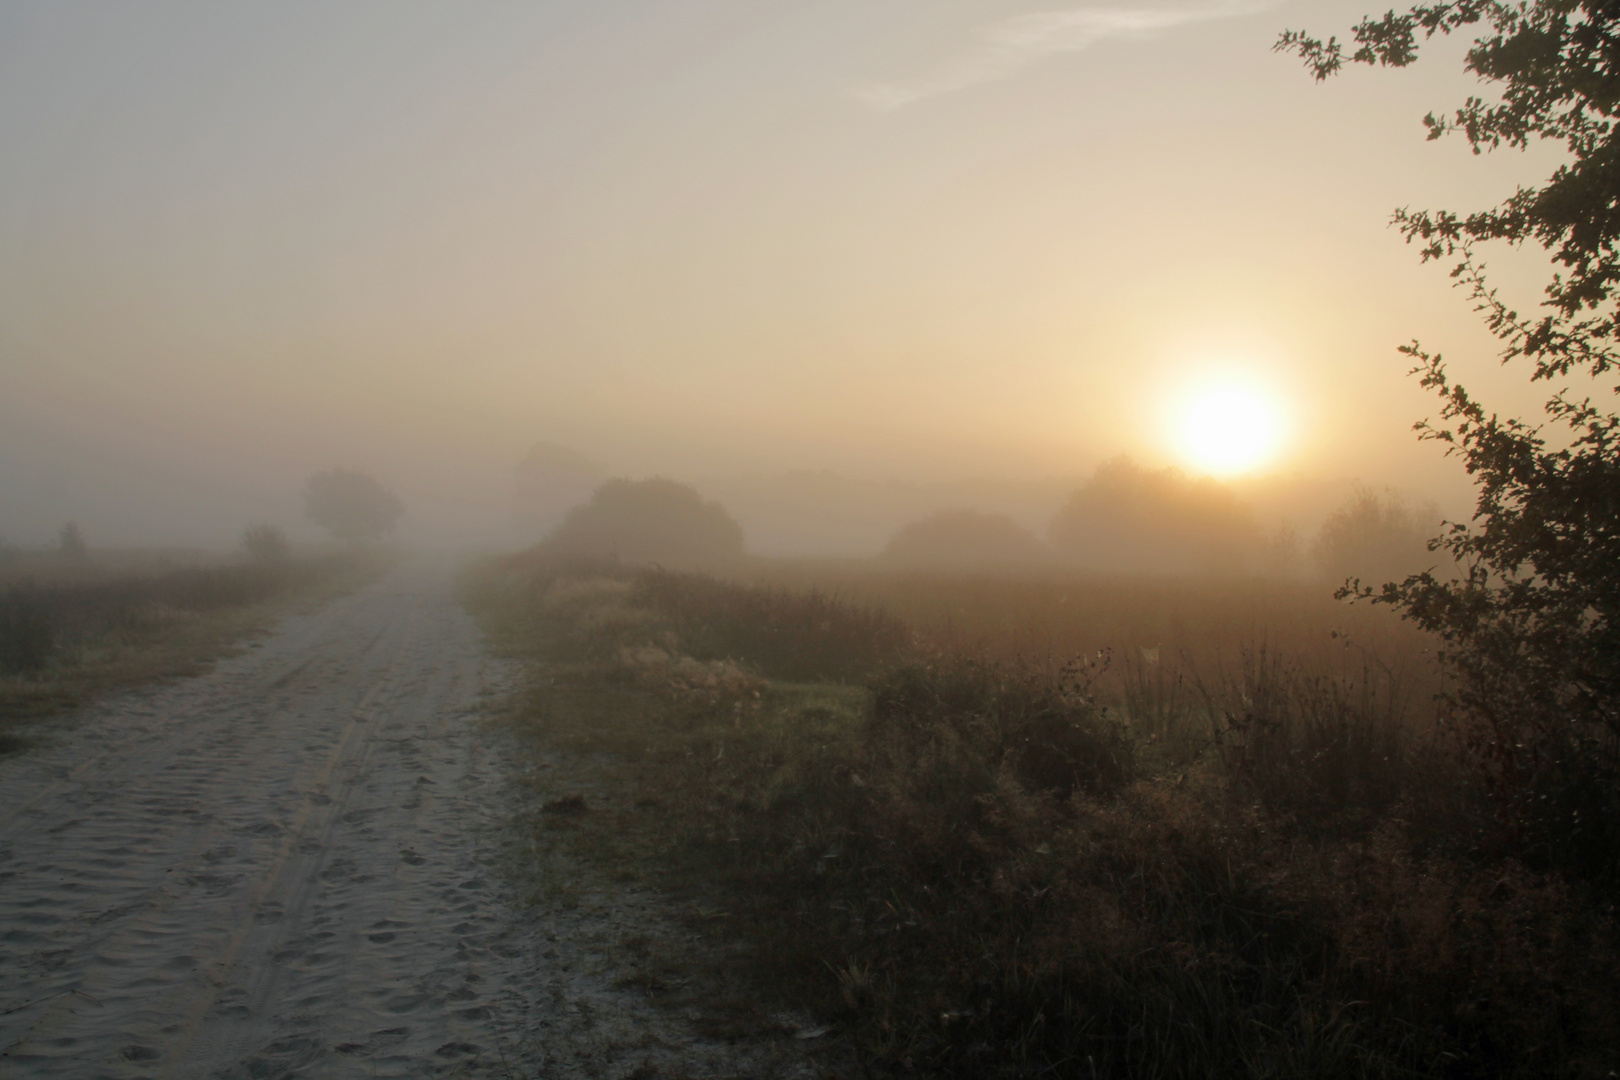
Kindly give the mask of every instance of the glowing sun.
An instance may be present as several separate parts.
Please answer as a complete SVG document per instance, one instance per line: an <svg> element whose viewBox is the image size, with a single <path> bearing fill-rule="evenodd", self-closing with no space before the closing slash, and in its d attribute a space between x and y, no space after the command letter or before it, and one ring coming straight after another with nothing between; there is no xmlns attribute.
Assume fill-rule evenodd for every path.
<svg viewBox="0 0 1620 1080"><path fill-rule="evenodd" d="M1204 386L1186 397L1174 422L1174 432L1183 454L1198 468L1216 475L1238 474L1262 465L1274 455L1281 439L1283 424L1282 408L1276 398L1257 387L1233 383Z"/></svg>

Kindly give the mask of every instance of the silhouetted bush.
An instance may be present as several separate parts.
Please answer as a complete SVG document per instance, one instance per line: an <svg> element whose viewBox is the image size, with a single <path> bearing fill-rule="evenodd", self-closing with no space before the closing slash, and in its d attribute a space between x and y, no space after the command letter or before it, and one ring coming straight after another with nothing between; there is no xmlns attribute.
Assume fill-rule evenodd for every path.
<svg viewBox="0 0 1620 1080"><path fill-rule="evenodd" d="M573 510L539 547L551 557L614 559L634 563L703 563L737 559L744 555L743 529L718 502L707 501L692 487L663 477L636 481L615 478L599 486L588 503Z"/></svg>
<svg viewBox="0 0 1620 1080"><path fill-rule="evenodd" d="M371 476L348 469L334 468L313 475L306 481L303 493L306 517L330 531L340 541L361 542L378 540L392 532L405 511L404 505L398 497Z"/></svg>
<svg viewBox="0 0 1620 1080"><path fill-rule="evenodd" d="M1396 492L1387 489L1382 495L1364 487L1358 487L1350 499L1323 522L1310 553L1316 568L1325 576L1339 582L1352 577L1379 582L1403 578L1441 561L1427 547L1441 520L1438 510L1431 504L1413 508Z"/></svg>
<svg viewBox="0 0 1620 1080"><path fill-rule="evenodd" d="M1119 725L1109 720L1092 699L1078 667L1065 668L1059 675L972 658L945 657L898 666L873 682L875 735L899 741L913 760L932 759L939 768L949 759L960 773L954 784L971 797L994 789L997 776L1008 767L1031 792L1066 796L1078 790L1101 796L1117 792L1132 776L1132 748Z"/></svg>
<svg viewBox="0 0 1620 1080"><path fill-rule="evenodd" d="M283 562L291 556L291 545L283 531L272 524L255 524L247 527L244 531L241 542L243 548L257 562L267 564Z"/></svg>
<svg viewBox="0 0 1620 1080"><path fill-rule="evenodd" d="M1090 567L1113 570L1188 573L1228 572L1247 568L1260 542L1253 513L1229 488L1210 478L1189 478L1178 469L1146 470L1123 456L1104 463L1055 515L1049 531L1052 544L1061 554Z"/></svg>
<svg viewBox="0 0 1620 1080"><path fill-rule="evenodd" d="M901 527L886 545L882 557L895 563L917 567L1026 566L1051 559L1051 552L1034 534L1005 515L969 510L946 510Z"/></svg>

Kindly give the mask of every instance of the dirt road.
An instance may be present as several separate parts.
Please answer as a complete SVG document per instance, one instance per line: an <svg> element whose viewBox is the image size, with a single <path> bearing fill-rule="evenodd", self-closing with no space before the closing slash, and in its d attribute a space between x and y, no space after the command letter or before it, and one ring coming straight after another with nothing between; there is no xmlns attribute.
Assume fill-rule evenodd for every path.
<svg viewBox="0 0 1620 1080"><path fill-rule="evenodd" d="M77 1077L621 1075L642 1051L689 1062L694 1075L716 1072L684 1035L612 990L612 968L570 963L584 938L610 939L615 929L552 921L513 911L496 865L509 808L503 735L478 718L480 702L507 689L515 672L484 654L475 628L453 599L447 567L417 568L284 624L276 633L207 675L97 705L51 746L0 762L0 1076Z"/></svg>

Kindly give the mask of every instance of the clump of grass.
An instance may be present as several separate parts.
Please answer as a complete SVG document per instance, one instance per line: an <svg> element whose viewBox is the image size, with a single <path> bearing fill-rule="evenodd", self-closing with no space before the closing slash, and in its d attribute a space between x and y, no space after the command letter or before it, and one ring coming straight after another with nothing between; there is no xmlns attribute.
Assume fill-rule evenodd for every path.
<svg viewBox="0 0 1620 1080"><path fill-rule="evenodd" d="M553 686L536 696L536 734L604 758L612 797L570 823L589 850L648 860L668 886L699 882L726 897L729 934L749 942L759 992L834 1019L879 1073L943 1076L1602 1076L1620 1066L1619 982L1613 908L1585 886L1528 869L1479 815L1467 772L1449 752L1404 667L1359 652L1360 666L1254 648L1211 676L1192 653L1123 648L1124 663L1029 664L947 649L868 614L826 621L826 633L885 644L884 662L796 667L768 635L746 633L751 617L810 638L821 598L682 575L617 571L591 585L561 577L484 591L485 606L513 644L552 664ZM821 681L788 682L781 672L825 671ZM846 642L811 655L855 656Z"/></svg>
<svg viewBox="0 0 1620 1080"><path fill-rule="evenodd" d="M33 591L13 586L0 598L0 673L32 673L43 669L56 649L56 636L44 602Z"/></svg>

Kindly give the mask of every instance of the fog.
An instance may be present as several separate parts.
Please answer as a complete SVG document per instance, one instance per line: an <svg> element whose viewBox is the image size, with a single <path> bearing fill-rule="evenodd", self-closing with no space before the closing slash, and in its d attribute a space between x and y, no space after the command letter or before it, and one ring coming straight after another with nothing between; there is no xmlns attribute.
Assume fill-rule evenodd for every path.
<svg viewBox="0 0 1620 1080"><path fill-rule="evenodd" d="M73 519L93 546L231 546L249 521L316 538L299 493L309 475L335 466L374 475L404 500L401 543L491 549L535 543L603 478L673 477L726 507L759 555L876 555L901 526L945 509L1001 514L1044 539L1055 514L1102 464L1125 454L1145 470L1208 471L1179 446L1174 413L1186 389L1215 378L1261 383L1278 405L1278 442L1262 461L1224 478L1266 534L1289 522L1306 538L1361 484L1459 515L1469 507L1466 477L1409 428L1436 410L1393 349L1415 337L1448 354L1456 374L1503 412L1534 410L1544 394L1510 369L1440 267L1423 265L1386 222L1395 206L1485 207L1550 165L1545 153L1471 157L1462 141L1425 142L1420 118L1474 89L1444 56L1405 72L1355 72L1321 86L1270 46L1283 27L1336 30L1364 14L1360 2L1121 4L1056 10L992 1L429 4L7 3L0 14L0 505L0 540L40 547ZM1516 304L1535 304L1536 256L1491 267Z"/></svg>

